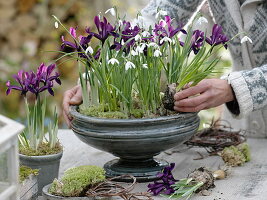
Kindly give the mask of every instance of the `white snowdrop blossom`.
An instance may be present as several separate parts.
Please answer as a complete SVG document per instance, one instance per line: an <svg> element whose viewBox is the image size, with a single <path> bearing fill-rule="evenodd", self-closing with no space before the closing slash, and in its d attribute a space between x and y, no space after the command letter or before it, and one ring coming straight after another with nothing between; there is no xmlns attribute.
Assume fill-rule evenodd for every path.
<svg viewBox="0 0 267 200"><path fill-rule="evenodd" d="M92 47L90 46L89 45L85 51L85 52L87 55L89 51L90 54L94 54L92 53L94 52Z"/></svg>
<svg viewBox="0 0 267 200"><path fill-rule="evenodd" d="M141 33L143 37L149 37L151 34L147 31L145 31Z"/></svg>
<svg viewBox="0 0 267 200"><path fill-rule="evenodd" d="M143 53L145 52L143 52L146 46L146 44L142 44L141 46L137 46L136 48L136 52L140 54Z"/></svg>
<svg viewBox="0 0 267 200"><path fill-rule="evenodd" d="M158 57L162 55L162 54L160 50L156 50L154 53L154 57Z"/></svg>
<svg viewBox="0 0 267 200"><path fill-rule="evenodd" d="M105 13L106 14L110 12L110 13L112 16L116 16L116 12L114 8L112 8L108 9Z"/></svg>
<svg viewBox="0 0 267 200"><path fill-rule="evenodd" d="M201 25L205 23L208 23L208 21L205 17L201 16L201 18L200 16L196 23L197 25Z"/></svg>
<svg viewBox="0 0 267 200"><path fill-rule="evenodd" d="M148 68L147 64L143 64L142 67L147 69Z"/></svg>
<svg viewBox="0 0 267 200"><path fill-rule="evenodd" d="M142 38L138 33L135 37L135 41L141 41L142 39Z"/></svg>
<svg viewBox="0 0 267 200"><path fill-rule="evenodd" d="M54 25L56 29L60 26L59 25L57 21L56 21Z"/></svg>
<svg viewBox="0 0 267 200"><path fill-rule="evenodd" d="M139 53L133 50L131 50L131 55L133 56L137 56L138 54Z"/></svg>
<svg viewBox="0 0 267 200"><path fill-rule="evenodd" d="M135 64L129 61L127 61L125 65L125 70L127 71L129 69L137 67L134 65Z"/></svg>
<svg viewBox="0 0 267 200"><path fill-rule="evenodd" d="M157 19L161 16L166 16L167 15L167 11L161 10L156 14L155 18Z"/></svg>
<svg viewBox="0 0 267 200"><path fill-rule="evenodd" d="M134 18L132 23L131 24L131 28L135 28L133 27L137 25L140 27L144 27L145 25L145 18L139 15L137 18Z"/></svg>
<svg viewBox="0 0 267 200"><path fill-rule="evenodd" d="M149 47L158 47L158 45L156 43L152 42L146 45Z"/></svg>
<svg viewBox="0 0 267 200"><path fill-rule="evenodd" d="M119 61L117 59L113 58L111 58L108 62L108 64L110 64L114 65L115 63L119 64Z"/></svg>
<svg viewBox="0 0 267 200"><path fill-rule="evenodd" d="M161 45L163 42L168 42L172 43L172 39L168 37L165 36L164 38L160 40Z"/></svg>
<svg viewBox="0 0 267 200"><path fill-rule="evenodd" d="M241 44L248 41L248 42L252 43L251 37L250 39L248 36L244 36L241 40Z"/></svg>
<svg viewBox="0 0 267 200"><path fill-rule="evenodd" d="M120 27L121 26L123 25L123 21L121 20L118 21Z"/></svg>

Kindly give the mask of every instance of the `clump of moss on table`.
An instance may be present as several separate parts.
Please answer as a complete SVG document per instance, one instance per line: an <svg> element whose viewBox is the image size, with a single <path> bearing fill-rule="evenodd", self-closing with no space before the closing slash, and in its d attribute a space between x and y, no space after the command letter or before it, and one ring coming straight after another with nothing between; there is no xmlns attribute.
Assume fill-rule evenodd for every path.
<svg viewBox="0 0 267 200"><path fill-rule="evenodd" d="M224 161L227 165L234 166L238 166L242 165L246 162L250 161L251 159L250 149L248 144L246 143L242 143L236 146L232 146L224 148L224 149L221 154L221 156Z"/></svg>
<svg viewBox="0 0 267 200"><path fill-rule="evenodd" d="M63 177L59 180L55 179L51 185L48 192L54 195L68 197L72 197L83 196L86 191L90 186L104 181L105 179L105 172L103 168L97 166L90 165L86 166L81 166L69 169L65 171Z"/></svg>
<svg viewBox="0 0 267 200"><path fill-rule="evenodd" d="M22 166L24 165L20 166L19 171L19 180L21 184L25 179L26 179L32 174L36 176L37 175L38 175L39 170L37 169L32 169L26 166Z"/></svg>

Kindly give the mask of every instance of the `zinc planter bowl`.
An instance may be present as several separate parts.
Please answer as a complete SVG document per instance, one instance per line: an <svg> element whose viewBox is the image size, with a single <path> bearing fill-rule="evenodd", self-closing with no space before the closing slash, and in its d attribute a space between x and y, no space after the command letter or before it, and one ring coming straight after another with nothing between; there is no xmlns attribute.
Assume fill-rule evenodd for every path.
<svg viewBox="0 0 267 200"><path fill-rule="evenodd" d="M19 155L20 163L33 169L39 169L38 176L37 175L38 189L38 195L42 195L42 188L46 185L52 182L56 178L58 178L58 174L59 170L60 160L63 154L63 152L59 152L61 153L56 154L40 156L28 156L20 154Z"/></svg>
<svg viewBox="0 0 267 200"><path fill-rule="evenodd" d="M91 117L80 114L77 106L72 106L70 113L73 118L71 124L71 128L80 140L93 147L110 153L120 158L109 161L104 166L107 177L112 177L124 174L130 174L136 177L138 182L150 181L156 179L156 174L169 164L166 161L154 159L153 157L166 150L183 143L192 137L199 127L199 118L197 113L179 113L176 115L167 116L155 118L135 119L108 119ZM128 180L120 180L124 182Z"/></svg>

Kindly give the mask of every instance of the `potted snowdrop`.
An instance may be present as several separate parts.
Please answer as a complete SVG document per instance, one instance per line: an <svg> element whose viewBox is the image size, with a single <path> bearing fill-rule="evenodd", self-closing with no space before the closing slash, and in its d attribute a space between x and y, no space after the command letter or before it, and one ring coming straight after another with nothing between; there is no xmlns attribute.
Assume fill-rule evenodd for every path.
<svg viewBox="0 0 267 200"><path fill-rule="evenodd" d="M19 153L20 164L27 166L33 169L39 169L39 174L37 178L38 184L38 194L41 194L42 187L53 181L58 175L59 165L62 154L62 147L59 142L57 137L58 127L58 118L56 108L54 110L54 114L47 128L45 127L46 105L46 92L53 96L54 94L53 88L56 83L61 84L58 72L53 73L57 65L53 64L47 66L43 63L38 68L36 72L32 71L26 72L21 70L15 75L13 77L15 81L19 85L11 85L10 81L6 82L7 88L6 95L10 94L11 90L15 90L20 91L22 96L24 97L26 110L27 122L26 128L19 136ZM46 135L46 128L48 132Z"/></svg>
<svg viewBox="0 0 267 200"><path fill-rule="evenodd" d="M222 29L219 25L215 25L211 36L207 36L201 30L193 30L191 24L186 31L180 26L175 26L169 16L163 11L159 11L157 15L157 22L148 28L143 27L144 19L140 15L132 23L120 17L115 7L107 11L116 16L114 26L103 16L95 16L94 20L97 31L93 32L90 28L86 28L85 35L77 37L75 28L67 29L56 16L55 21L63 26L72 37L73 41L66 41L63 37L61 48L62 57L71 56L78 61L80 72L80 80L83 96L83 104L78 107L72 107L70 113L73 118L71 126L76 135L84 142L97 148L111 153L120 158L107 162L104 167L108 176L114 176L131 172L140 181L146 181L156 178L156 174L169 163L153 159L154 156L167 149L182 143L187 140L197 131L199 124L197 113L176 113L172 111L173 105L173 93L182 89L189 81L193 86L212 73L219 59L212 57L212 53L223 47L227 47L228 38L223 34ZM94 39L98 45L92 47L91 43ZM180 41L180 35L184 35L186 40ZM165 88L168 84L167 90L162 92L161 88ZM168 83L162 82L164 76Z"/></svg>

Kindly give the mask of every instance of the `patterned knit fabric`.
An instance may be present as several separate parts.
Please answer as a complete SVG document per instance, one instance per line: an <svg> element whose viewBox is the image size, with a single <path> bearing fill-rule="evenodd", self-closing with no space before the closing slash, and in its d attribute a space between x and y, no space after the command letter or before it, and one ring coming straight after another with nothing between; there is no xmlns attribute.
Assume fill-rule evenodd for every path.
<svg viewBox="0 0 267 200"><path fill-rule="evenodd" d="M244 32L252 39L253 43L251 44L247 42L242 44L239 42L244 35L235 38L230 42L229 47L233 62L233 72L229 74L228 78L235 93L237 101L237 103L227 103L227 106L235 117L241 117L248 116L245 119L243 128L251 130L255 136L267 136L267 51L267 0L210 0L208 2L213 17L216 23L221 25L226 35L230 38L234 37L236 34ZM142 12L145 13L145 17L151 17L155 16L158 7L168 12L168 14L178 22L186 23L198 7L203 0L152 0ZM255 121L254 125L249 124ZM238 121L238 125L242 121Z"/></svg>

